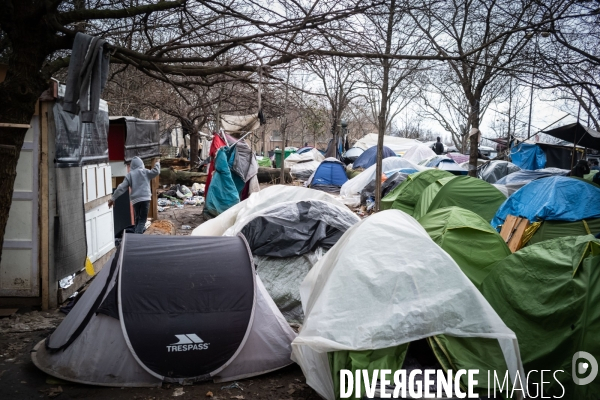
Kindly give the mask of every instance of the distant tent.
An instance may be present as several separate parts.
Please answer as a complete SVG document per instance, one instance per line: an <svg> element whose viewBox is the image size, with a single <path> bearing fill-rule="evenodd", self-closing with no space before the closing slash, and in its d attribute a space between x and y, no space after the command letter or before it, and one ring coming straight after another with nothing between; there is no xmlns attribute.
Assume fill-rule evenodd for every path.
<svg viewBox="0 0 600 400"><path fill-rule="evenodd" d="M374 180L376 172L376 165L372 165L372 166L361 172L356 176L345 183L339 191L344 203L349 206L356 206L360 205L360 195L362 191L368 184ZM418 171L422 171L426 169L400 157L389 157L382 160L382 172L389 177L397 172L408 173L414 173Z"/></svg>
<svg viewBox="0 0 600 400"><path fill-rule="evenodd" d="M447 183L457 176L446 176L435 181L425 188L422 192L414 208L413 217L417 219L427 214L430 205L433 200L441 188Z"/></svg>
<svg viewBox="0 0 600 400"><path fill-rule="evenodd" d="M375 164L377 159L377 146L373 146L362 153L353 163L353 169L361 168L366 169ZM389 147L383 146L382 159L390 157L396 157L396 153L394 153Z"/></svg>
<svg viewBox="0 0 600 400"><path fill-rule="evenodd" d="M446 207L437 209L419 218L419 222L434 241L451 256L476 286L480 285L483 278L487 275L486 268L512 254L503 238L492 228L490 224L478 215L468 210L457 207Z"/></svg>
<svg viewBox="0 0 600 400"><path fill-rule="evenodd" d="M343 184L348 181L343 163L334 158L330 157L321 162L321 163L308 182L309 187L311 188L328 192L338 192Z"/></svg>
<svg viewBox="0 0 600 400"><path fill-rule="evenodd" d="M83 296L51 336L37 344L32 353L32 360L38 368L57 378L79 383L119 387L160 386L162 382L190 383L202 380L229 381L265 373L289 365L290 343L296 335L287 324L257 276L245 240L241 237L193 237L126 234L117 253L95 278Z"/></svg>
<svg viewBox="0 0 600 400"><path fill-rule="evenodd" d="M479 178L484 180L489 183L496 183L500 179L510 174L522 170L517 166L511 162L500 160L492 160L478 168L477 174Z"/></svg>
<svg viewBox="0 0 600 400"><path fill-rule="evenodd" d="M351 148L345 152L344 152L342 156L344 161L348 164L353 163L360 155L364 153L364 150L356 147L352 147L354 148Z"/></svg>
<svg viewBox="0 0 600 400"><path fill-rule="evenodd" d="M416 144L406 151L402 157L405 159L415 163L419 163L423 160L433 157L437 154L429 147L424 144L420 143Z"/></svg>
<svg viewBox="0 0 600 400"><path fill-rule="evenodd" d="M511 148L511 152L510 154L512 162L521 169L534 170L546 168L546 156L543 150L538 145L523 142Z"/></svg>
<svg viewBox="0 0 600 400"><path fill-rule="evenodd" d="M581 350L597 357L600 352L600 320L597 307L600 297L600 242L590 235L554 239L523 248L494 265L482 281L480 291L510 329L516 333L526 374L531 371L529 382L542 382L541 370L562 371L544 385L545 395L573 399L597 399L600 392L600 378L584 385L574 384L572 374L578 366L571 363L581 360L573 355ZM470 270L463 270L468 276Z"/></svg>
<svg viewBox="0 0 600 400"><path fill-rule="evenodd" d="M555 176L533 181L516 192L499 208L492 222L492 226L496 228L503 223L508 215L512 215L527 218L530 222L545 221L562 221L573 222L583 220L600 218L600 202L596 199L600 199L600 188L583 181L567 177Z"/></svg>
<svg viewBox="0 0 600 400"><path fill-rule="evenodd" d="M395 209L377 213L353 226L309 273L301 286L302 303L306 314L302 329L292 344L292 359L300 365L306 377L306 381L320 396L332 400L340 397L340 369L389 369L393 371L403 368L407 351L417 340L426 339L444 369L480 369L477 388L484 392L488 389L487 370L496 369L503 378L507 369L513 378L521 368L517 339L448 254L435 244L416 220ZM455 351L444 339L451 336L457 337L470 351ZM373 269L373 260L377 260L377 267ZM490 363L489 356L494 356L494 363Z"/></svg>
<svg viewBox="0 0 600 400"><path fill-rule="evenodd" d="M529 170L522 170L511 173L502 178L501 178L494 183L495 186L504 186L509 195L511 195L518 190L530 182L539 179L552 176L566 176L569 172L569 170L554 168L547 168L533 171Z"/></svg>
<svg viewBox="0 0 600 400"><path fill-rule="evenodd" d="M480 216L487 221L491 221L499 207L506 201L506 196L494 186L477 178L462 176L451 180L441 187L427 208L427 213L443 207L456 206L469 210Z"/></svg>
<svg viewBox="0 0 600 400"><path fill-rule="evenodd" d="M414 213L414 208L421 194L427 186L439 179L452 176L452 174L444 170L432 169L410 175L406 180L394 189L386 196L381 200L381 209L384 210L393 208L402 210L410 215Z"/></svg>
<svg viewBox="0 0 600 400"><path fill-rule="evenodd" d="M384 135L383 140L384 146L388 147L398 155L403 155L408 150L416 144L422 143L415 139L404 138L387 135ZM377 145L378 141L378 133L369 133L357 141L353 146L366 150Z"/></svg>

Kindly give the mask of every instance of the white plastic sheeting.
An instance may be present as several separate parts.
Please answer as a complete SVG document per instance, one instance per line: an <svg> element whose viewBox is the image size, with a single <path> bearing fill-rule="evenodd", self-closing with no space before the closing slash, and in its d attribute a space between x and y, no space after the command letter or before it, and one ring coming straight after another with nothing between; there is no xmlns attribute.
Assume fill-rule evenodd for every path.
<svg viewBox="0 0 600 400"><path fill-rule="evenodd" d="M294 180L295 179L302 181L308 181L317 169L321 163L321 161L307 161L309 162L296 163L291 165L290 170L290 174Z"/></svg>
<svg viewBox="0 0 600 400"><path fill-rule="evenodd" d="M436 156L436 153L429 147L421 143L415 145L405 152L402 158L410 161L416 164L423 160Z"/></svg>
<svg viewBox="0 0 600 400"><path fill-rule="evenodd" d="M384 146L388 147L398 155L402 155L408 150L415 145L421 143L420 141L413 139L403 138L386 135L384 137ZM362 148L360 149L366 150L372 147L377 145L378 138L378 134L374 133L371 133L366 135L355 143L353 147Z"/></svg>
<svg viewBox="0 0 600 400"><path fill-rule="evenodd" d="M356 207L360 205L360 194L364 187L375 178L376 169L376 165L372 165L355 177L343 184L340 190L340 195L344 204L352 207ZM425 167L417 165L403 158L395 157L389 157L382 160L382 170L386 175L391 172L396 172L400 169L414 169L418 171L429 169Z"/></svg>
<svg viewBox="0 0 600 400"><path fill-rule="evenodd" d="M239 220L245 217L276 204L290 201L313 200L322 200L344 208L343 203L324 192L306 188L291 186L275 185L254 193L247 199L237 204L215 218L205 222L193 230L191 236L222 236L226 230L235 224Z"/></svg>
<svg viewBox="0 0 600 400"><path fill-rule="evenodd" d="M292 344L292 359L300 365L309 385L326 399L334 399L334 391L327 353L332 351L381 349L395 346L440 334L463 337L497 338L513 380L517 372L523 373L516 336L503 322L486 300L463 273L450 256L434 243L416 220L399 210L388 210L373 215L348 230L337 243L310 271L300 289L305 317L303 328Z"/></svg>
<svg viewBox="0 0 600 400"><path fill-rule="evenodd" d="M301 154L294 153L289 155L284 161L284 166L287 168L292 168L292 166L296 164L301 163L312 161L316 161L321 162L326 158L316 149L314 148L309 151L307 151Z"/></svg>

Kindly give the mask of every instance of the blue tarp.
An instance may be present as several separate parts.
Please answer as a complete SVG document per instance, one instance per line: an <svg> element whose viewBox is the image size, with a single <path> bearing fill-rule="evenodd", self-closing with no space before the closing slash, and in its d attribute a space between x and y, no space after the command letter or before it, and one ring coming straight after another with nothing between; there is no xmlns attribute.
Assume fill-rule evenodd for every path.
<svg viewBox="0 0 600 400"><path fill-rule="evenodd" d="M375 164L377 159L377 146L373 146L362 153L353 163L353 169L361 168L366 169ZM385 146L383 146L382 160L389 157L397 157L396 153L389 148Z"/></svg>
<svg viewBox="0 0 600 400"><path fill-rule="evenodd" d="M511 158L513 163L522 169L534 170L546 168L546 155L540 147L534 144L525 143L521 143L511 148Z"/></svg>
<svg viewBox="0 0 600 400"><path fill-rule="evenodd" d="M532 222L543 220L558 221L568 221L572 222L592 218L600 218L600 188L586 182L568 177L555 176L536 180L524 186L516 192L501 205L492 221L492 226L496 228L503 223L508 215L512 215L526 218Z"/></svg>
<svg viewBox="0 0 600 400"><path fill-rule="evenodd" d="M334 186L341 187L348 179L343 164L334 158L326 158L319 166L315 172L313 177L310 183L310 187L323 186Z"/></svg>
<svg viewBox="0 0 600 400"><path fill-rule="evenodd" d="M240 203L240 193L244 186L243 180L231 172L230 166L231 166L235 157L235 147L228 148L223 146L218 151L215 157L215 170L210 185L210 189L207 194L204 212L214 217L220 214L236 204Z"/></svg>
<svg viewBox="0 0 600 400"><path fill-rule="evenodd" d="M553 176L562 176L566 175L570 171L556 168L549 168L535 171L529 170L523 170L511 173L495 182L497 184L505 185L512 184L522 183L523 184L542 178Z"/></svg>

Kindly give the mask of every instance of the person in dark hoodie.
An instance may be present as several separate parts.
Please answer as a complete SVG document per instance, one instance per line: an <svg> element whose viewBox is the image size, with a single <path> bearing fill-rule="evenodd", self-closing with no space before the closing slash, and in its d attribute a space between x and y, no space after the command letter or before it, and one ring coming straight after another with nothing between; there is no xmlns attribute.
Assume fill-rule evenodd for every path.
<svg viewBox="0 0 600 400"><path fill-rule="evenodd" d="M109 207L113 206L115 200L131 187L130 200L133 206L135 217L135 232L142 235L147 218L152 193L151 192L150 181L160 174L160 163L157 161L152 170L147 170L144 166L143 161L138 157L134 157L131 162L131 167L130 171L125 177L122 183L117 187L108 203Z"/></svg>

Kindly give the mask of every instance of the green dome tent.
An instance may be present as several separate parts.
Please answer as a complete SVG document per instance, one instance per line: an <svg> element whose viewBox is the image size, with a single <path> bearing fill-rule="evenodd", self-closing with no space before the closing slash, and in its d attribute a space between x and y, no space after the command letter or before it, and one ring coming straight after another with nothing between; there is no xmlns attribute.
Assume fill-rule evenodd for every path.
<svg viewBox="0 0 600 400"><path fill-rule="evenodd" d="M457 207L448 207L435 210L421 217L418 221L434 242L450 255L477 288L487 273L490 266L512 254L502 237L483 218L471 211ZM506 370L506 366L502 360L502 351L497 341L481 338L466 338L444 335L437 335L427 339L438 360L444 369L476 368L482 371L495 371L503 376ZM480 389L493 386L487 382L487 372L481 375ZM428 189L437 184L433 183Z"/></svg>
<svg viewBox="0 0 600 400"><path fill-rule="evenodd" d="M412 216L416 204L421 194L429 185L438 180L445 177L454 177L451 173L444 170L432 169L410 175L405 181L385 196L381 201L381 210L394 209L398 209L403 211Z"/></svg>
<svg viewBox="0 0 600 400"><path fill-rule="evenodd" d="M498 209L506 200L505 195L492 185L480 179L466 176L461 176L451 180L443 186L432 200L426 212L430 212L443 207L457 206L472 211L480 216L488 222L492 220Z"/></svg>
<svg viewBox="0 0 600 400"><path fill-rule="evenodd" d="M584 351L596 356L600 354L600 283L600 243L592 235L553 239L524 248L492 266L489 273L482 281L480 290L505 323L517 334L521 355L526 372L536 370L564 370L556 375L565 390L564 398L575 399L600 399L600 378L586 385L575 385L572 378L574 353ZM563 390L554 379L548 379L546 395L561 395ZM532 379L540 383L539 371L537 376L532 372ZM466 274L470 274L469 270L462 269Z"/></svg>
<svg viewBox="0 0 600 400"><path fill-rule="evenodd" d="M505 242L492 226L478 215L471 211L457 207L446 207L429 212L418 220L434 242L449 254L471 280L476 287L480 285L482 280L487 274L486 268L512 254Z"/></svg>
<svg viewBox="0 0 600 400"><path fill-rule="evenodd" d="M413 218L418 219L426 214L430 204L437 194L442 187L457 176L449 176L437 180L425 188L425 189L421 194L414 208Z"/></svg>

